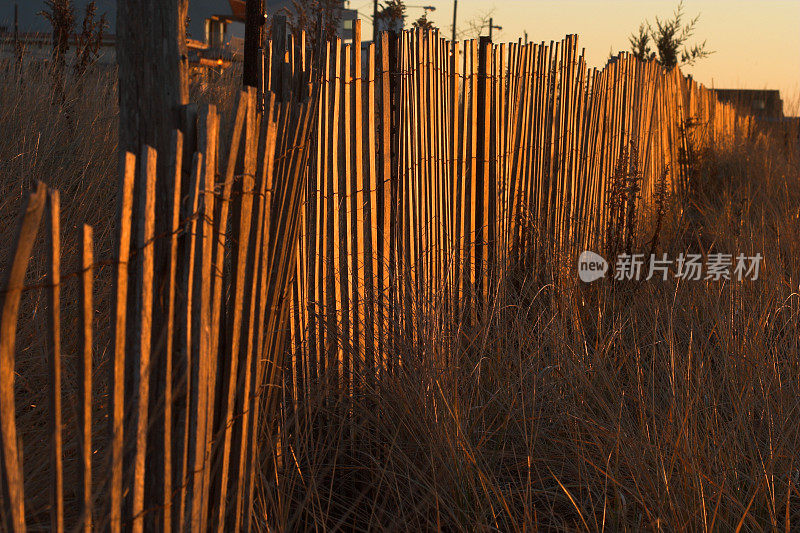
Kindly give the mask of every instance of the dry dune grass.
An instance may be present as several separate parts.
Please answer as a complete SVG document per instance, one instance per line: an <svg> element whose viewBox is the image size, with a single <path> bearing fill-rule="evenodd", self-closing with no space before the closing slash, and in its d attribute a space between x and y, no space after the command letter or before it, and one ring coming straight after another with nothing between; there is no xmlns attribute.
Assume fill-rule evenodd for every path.
<svg viewBox="0 0 800 533"><path fill-rule="evenodd" d="M443 322L441 317L418 317L418 338L395 347L405 366L355 402L331 402L324 394L309 399L301 417L284 415L280 460L276 466L265 456L256 508L265 529L267 521L280 529L413 530L527 530L535 528L610 530L785 530L800 528L800 356L800 191L797 150L788 153L761 137L740 146L718 148L702 156L696 190L669 203L658 250L675 257L681 252L762 254L765 258L760 279L754 282L664 282L576 284L574 275L544 284L520 272L506 279L490 322L482 328ZM65 106L52 106L47 74L30 68L21 82L6 69L0 81L0 266L6 268L16 214L24 195L38 178L62 192L65 273L76 270L78 229L83 221L95 226L98 261L110 259L116 182L116 96L112 72L94 71L68 93ZM28 509L32 529L44 529L47 522L46 388L44 291L26 292L19 326L16 386L18 422L23 431ZM64 324L65 425L74 427L71 395L75 388L76 322ZM96 448L103 447L106 341L101 327L96 343ZM197 99L231 105L234 83L196 93ZM76 279L68 279L63 292L64 317L75 317ZM108 300L109 272L101 270L96 288L101 322ZM29 286L45 279L42 246L29 269ZM65 434L67 479L74 475L76 442ZM67 482L67 511L76 512L74 485ZM445 351L439 332L461 331Z"/></svg>
<svg viewBox="0 0 800 533"><path fill-rule="evenodd" d="M788 154L763 137L702 155L696 189L684 199L671 199L658 251L674 259L680 252L761 254L766 258L759 280L744 283L703 281L575 284L576 275L544 285L521 276L510 281L489 325L464 331L463 324L445 324L443 329L462 330L462 338L443 351L433 317L419 318L419 340L396 346L406 365L359 401L328 406L322 398L312 399L302 416L285 416L282 463L263 470L260 512L287 530L336 528L360 530L441 530L522 531L536 528L564 530L794 530L800 523L800 349L800 192L796 150ZM643 252L650 234L640 237Z"/></svg>
<svg viewBox="0 0 800 533"><path fill-rule="evenodd" d="M114 81L115 72L95 70L68 89L63 105L53 105L49 70L29 63L18 77L11 68L3 69L0 79L0 234L0 268L7 268L16 231L16 218L26 196L39 179L60 192L62 209L62 266L64 274L79 270L79 241L81 224L85 222L95 228L96 257L99 261L110 260L113 240L116 192L117 99ZM23 297L18 326L15 387L17 396L17 423L22 433L27 498L32 529L47 524L49 465L47 459L47 400L46 291L30 290ZM64 423L71 428L75 428L76 406L70 399L77 389L78 317L78 279L65 278L62 293L62 315L65 321L62 333L64 405ZM95 359L98 409L106 397L103 375L106 371L108 331L99 327L96 340ZM41 230L28 271L26 286L36 286L45 282L45 247ZM110 270L100 268L95 286L99 320L104 320L110 301ZM77 463L77 441L68 433L65 437L65 477L75 479ZM103 443L103 416L99 408L95 416L96 442ZM66 483L68 503L72 499L74 484ZM69 513L77 506L67 503Z"/></svg>
<svg viewBox="0 0 800 533"><path fill-rule="evenodd" d="M69 84L64 103L54 103L51 87L51 74L46 65L29 62L18 73L10 63L0 63L0 268L4 272L10 260L19 211L38 179L59 190L61 198L62 258L62 330L64 417L65 428L75 428L78 407L71 400L77 391L78 317L78 277L66 275L80 269L79 241L82 224L94 226L95 260L100 263L111 261L115 231L118 115L115 70L98 65L89 69L85 75ZM28 522L33 529L48 524L49 465L47 461L47 398L46 291L36 287L23 295L18 326L15 386L17 397L17 423L22 432ZM107 427L104 410L107 393L109 328L99 326L109 324L108 311L111 301L111 267L101 266L96 269L95 302L94 394L96 402L93 443L96 450L103 450ZM235 72L225 76L214 86L192 85L192 102L216 104L223 116L230 116L238 79ZM45 244L41 229L26 277L26 286L39 287L45 283ZM77 443L71 430L64 435L65 479L75 479L77 464ZM78 510L77 486L65 482L67 523ZM229 123L223 122L223 135L227 135Z"/></svg>

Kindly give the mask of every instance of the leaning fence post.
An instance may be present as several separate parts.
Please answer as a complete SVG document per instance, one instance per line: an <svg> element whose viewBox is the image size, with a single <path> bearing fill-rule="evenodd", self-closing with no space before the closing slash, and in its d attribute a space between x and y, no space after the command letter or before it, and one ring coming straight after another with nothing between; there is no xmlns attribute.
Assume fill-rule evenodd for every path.
<svg viewBox="0 0 800 533"><path fill-rule="evenodd" d="M51 531L63 532L64 528L63 518L64 512L63 489L63 461L62 452L63 448L61 390L60 277L60 198L57 190L48 190L47 213L48 273L48 339L49 370L48 389L49 403L48 424L51 441L50 460L53 478L51 488L50 503Z"/></svg>
<svg viewBox="0 0 800 533"><path fill-rule="evenodd" d="M110 368L111 400L109 420L110 460L110 483L108 516L112 533L119 533L122 529L124 426L124 404L127 302L128 288L128 263L130 251L133 198L136 158L132 153L126 152L121 163L120 176L120 186L118 202L118 230L115 254L116 268L113 333L114 339L113 362Z"/></svg>
<svg viewBox="0 0 800 533"><path fill-rule="evenodd" d="M40 181L35 193L31 194L27 204L21 215L13 259L0 294L0 449L0 469L2 480L4 526L7 531L25 532L25 521L24 496L22 461L22 452L18 445L18 437L16 429L14 393L14 369L15 363L14 350L18 313L27 267L45 205L47 187Z"/></svg>

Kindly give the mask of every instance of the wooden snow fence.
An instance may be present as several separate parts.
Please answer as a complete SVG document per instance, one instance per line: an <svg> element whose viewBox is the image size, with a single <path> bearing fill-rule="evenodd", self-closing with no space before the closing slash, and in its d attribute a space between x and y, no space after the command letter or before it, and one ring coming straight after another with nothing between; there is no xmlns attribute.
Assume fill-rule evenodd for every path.
<svg viewBox="0 0 800 533"><path fill-rule="evenodd" d="M21 451L15 419L14 372L17 316L28 262L42 224L48 247L49 426L52 472L51 529L58 532L76 525L64 523L63 434L77 431L80 448L80 525L85 531L97 527L112 530L238 530L249 526L260 423L268 423L279 399L288 284L296 254L315 106L313 99L268 97L262 113L254 88L240 94L225 162L219 158L220 118L213 106L183 108L183 128L174 132L172 151L165 155L145 146L140 154L126 153L121 164L114 267L114 299L111 324L95 324L92 296L94 260L92 227L82 227L80 381L77 402L80 414L75 428L62 424L59 296L60 292L59 193L40 182L22 209L13 260L3 277L0 359L3 522L8 531L25 531L25 500ZM93 334L98 327L113 329L108 381L110 398L93 398ZM156 158L168 157L172 179L169 212L155 213ZM108 420L107 449L95 454L92 445L92 407L104 401ZM163 290L167 312L160 323L154 323L154 292ZM154 272L154 250L157 243L168 251L166 271ZM167 218L169 231L161 235L154 234L158 216ZM140 187L134 207L134 184Z"/></svg>
<svg viewBox="0 0 800 533"><path fill-rule="evenodd" d="M495 44L486 39L450 43L433 32L382 33L378 42L362 43L357 22L352 40L323 43L312 69L306 38L276 28L262 66L266 98L251 90L240 93L227 150L220 150L220 119L214 107L186 106L170 152L163 155L148 147L121 160L114 271L114 298L110 324L95 324L92 291L95 265L92 227L82 227L79 380L75 428L62 422L59 194L40 183L22 208L13 259L2 277L0 300L0 420L2 520L6 530L25 531L26 514L21 447L15 417L15 333L27 266L39 231L44 231L48 255L49 422L51 487L50 529L171 530L250 530L259 447L272 444L280 408L293 413L320 390L354 398L403 364L393 346L414 339L435 315L439 323L479 322L489 315L503 274L510 269L534 269L545 258L575 258L583 249L602 250L613 208L610 192L618 161L636 159L637 203L647 207L660 180L673 192L685 187L691 173L691 154L715 143L730 142L750 132L750 118L717 101L712 92L678 72L622 54L600 69L587 67L574 34L557 43ZM78 523L65 523L63 432L77 433L79 479L67 481L80 492ZM112 329L107 399L94 398L92 337L99 327ZM168 212L156 212L156 160L166 156L173 176ZM108 417L106 447L94 449L91 412L101 402ZM167 256L164 271L156 271L155 248Z"/></svg>
<svg viewBox="0 0 800 533"><path fill-rule="evenodd" d="M602 69L588 68L574 34L557 43L493 44L487 38L452 43L435 32L407 31L397 35L382 33L378 42L361 43L358 24L351 42L331 41L324 44L315 148L311 160L294 276L291 282L291 356L286 362L285 407L296 410L322 387L357 398L359 388L370 388L400 363L400 344L408 351L422 335L449 343L458 336L447 327L481 322L491 315L502 275L513 269L531 272L557 259L573 266L581 250L603 251L609 220L616 218L610 198L613 179L620 161L627 161L626 178L636 175L636 204L642 209L650 205L657 186L663 185L670 194L687 186L693 155L711 144L739 139L750 131L751 117L737 115L733 107L718 102L713 92L679 73L622 53Z"/></svg>

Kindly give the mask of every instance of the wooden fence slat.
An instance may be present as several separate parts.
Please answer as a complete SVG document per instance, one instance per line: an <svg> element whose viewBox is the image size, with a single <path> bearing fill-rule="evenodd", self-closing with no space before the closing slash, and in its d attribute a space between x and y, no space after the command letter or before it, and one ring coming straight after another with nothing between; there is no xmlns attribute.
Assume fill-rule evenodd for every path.
<svg viewBox="0 0 800 533"><path fill-rule="evenodd" d="M317 141L320 146L319 154L320 158L320 173L317 178L318 214L318 222L317 231L319 242L316 264L317 288L317 320L319 324L318 332L317 351L318 379L322 386L326 386L329 379L328 350L328 339L330 328L329 308L331 304L331 283L329 275L330 271L329 239L331 214L330 209L330 197L328 191L330 162L331 86L331 47L328 41L325 46L323 70L321 84L319 117L324 130Z"/></svg>
<svg viewBox="0 0 800 533"><path fill-rule="evenodd" d="M173 369L172 396L173 430L172 434L174 499L170 513L172 517L172 530L183 531L187 524L186 517L188 498L187 486L189 465L188 461L189 443L189 408L191 377L190 369L192 338L191 325L194 267L194 249L197 221L197 204L199 192L198 176L201 169L198 165L198 155L202 165L202 154L197 154L197 105L186 105L181 108L179 127L183 137L182 156L182 177L189 177L182 180L180 189L182 197L180 212L181 237L178 242L177 267L180 272L176 277L175 287L176 325L172 363Z"/></svg>
<svg viewBox="0 0 800 533"><path fill-rule="evenodd" d="M201 308L205 308L200 320L207 320L208 326L203 329L203 347L207 360L204 366L206 397L202 400L206 410L205 418L201 425L205 428L202 482L202 504L200 515L203 528L207 528L211 482L212 450L218 380L219 350L219 319L222 299L214 299L215 288L222 280L218 274L222 269L221 265L215 266L215 261L221 264L222 258L215 257L215 246L217 233L225 230L219 223L223 202L217 200L217 175L220 119L215 105L209 105L202 110L199 117L198 138L198 149L204 153L204 202L209 213L204 219L203 248L204 246L203 267L208 273L208 279L203 281L204 285L202 295L207 300L202 300ZM256 89L249 88L254 94Z"/></svg>
<svg viewBox="0 0 800 533"><path fill-rule="evenodd" d="M326 201L325 197L327 168L327 128L328 114L327 110L329 66L329 46L326 42L318 58L320 71L318 75L319 99L317 114L317 127L319 131L316 140L315 178L309 181L308 190L311 194L308 209L313 212L313 216L309 216L308 242L309 250L308 259L309 293L311 297L309 303L309 339L308 354L313 383L319 386L323 379L325 319L324 302L326 293L324 279L326 273L324 260L326 247L325 242L327 228L325 218Z"/></svg>
<svg viewBox="0 0 800 533"><path fill-rule="evenodd" d="M489 217L495 204L495 198L492 192L491 181L491 155L492 59L492 40L481 38L480 42L478 71L477 112L477 165L476 201L475 268L477 285L476 292L481 302L475 307L481 317L488 313L485 307L489 304L488 284L490 229Z"/></svg>
<svg viewBox="0 0 800 533"><path fill-rule="evenodd" d="M165 533L172 531L173 489L173 476L175 472L173 468L173 419L174 361L175 345L176 307L178 248L180 222L183 155L183 132L174 129L168 167L173 173L173 179L169 186L171 194L170 211L168 216L170 239L166 288L164 292L167 296L167 323L163 334L166 335L164 353L164 378L161 384L163 388L163 451L161 473L163 477L161 487L161 500L162 516L161 527Z"/></svg>
<svg viewBox="0 0 800 533"><path fill-rule="evenodd" d="M202 170L202 153L195 152L192 159L189 187L189 199L186 208L186 228L187 236L184 248L182 283L186 293L178 313L180 320L181 342L176 369L183 374L180 409L176 427L180 433L180 439L176 439L176 449L179 461L179 469L175 476L179 493L179 507L174 530L183 531L187 528L187 523L190 513L191 500L190 485L193 475L193 466L190 462L191 434L191 401L193 356L194 350L193 344L194 300L197 296L194 292L195 280L197 229L199 223L199 213L200 185Z"/></svg>
<svg viewBox="0 0 800 533"><path fill-rule="evenodd" d="M379 300L376 296L377 290L380 286L378 278L378 190L381 185L377 172L376 159L377 146L376 116L378 112L375 101L377 80L376 69L375 43L370 43L367 54L367 86L365 139L364 146L366 150L367 170L362 176L363 180L361 186L364 191L364 232L362 237L364 241L364 288L366 312L365 321L365 370L368 381L366 386L374 387L375 370L377 364L376 357L379 353L380 347L379 340L375 330L377 317L376 310Z"/></svg>
<svg viewBox="0 0 800 533"><path fill-rule="evenodd" d="M63 471L63 435L61 389L61 360L60 275L60 196L57 190L48 190L47 205L47 230L48 272L47 276L48 292L48 368L49 374L48 385L48 427L50 435L50 461L52 473L52 480L50 496L50 523L52 531L63 532L64 528Z"/></svg>
<svg viewBox="0 0 800 533"><path fill-rule="evenodd" d="M493 56L495 68L493 94L494 140L493 144L495 152L493 157L497 197L499 201L495 218L497 226L497 234L492 247L495 257L499 258L502 265L507 241L507 223L508 199L507 168L506 133L509 129L507 119L513 104L508 93L508 83L506 78L507 66L506 60L510 57L510 52L506 53L506 43L501 43L497 49L498 53Z"/></svg>
<svg viewBox="0 0 800 533"><path fill-rule="evenodd" d="M333 380L337 387L341 387L342 370L341 365L342 354L339 345L339 315L342 308L341 283L336 282L337 271L340 267L340 227L339 184L339 130L341 126L339 116L341 101L341 89L340 85L342 50L341 40L337 39L334 44L332 70L333 76L330 89L331 99L330 114L331 112L328 163L328 235L328 252L326 261L328 266L328 295L327 302L328 328L326 346L328 354L327 367L329 371L329 378Z"/></svg>
<svg viewBox="0 0 800 533"><path fill-rule="evenodd" d="M211 354L211 320L212 316L211 283L214 231L214 167L205 161L206 157L213 157L212 139L216 139L216 111L214 106L208 106L199 114L198 147L207 147L204 153L204 167L201 176L202 207L199 211L198 225L200 230L197 241L196 260L200 275L195 278L196 296L192 327L193 335L198 341L192 345L192 425L191 429L192 473L191 528L195 531L205 531L207 507L207 486L209 445L208 437L209 405L213 405L213 395L212 375L209 367L216 362L215 354Z"/></svg>
<svg viewBox="0 0 800 533"><path fill-rule="evenodd" d="M225 281L224 272L226 243L231 194L233 188L234 176L240 161L240 147L243 134L245 120L250 108L254 112L256 104L256 89L248 86L245 91L239 92L227 160L223 176L222 191L218 204L216 231L213 261L214 282L212 290L211 345L211 354L220 354L220 331L222 312L222 292ZM209 417L213 417L214 404L209 403ZM207 431L210 441L213 424L208 424ZM213 130L210 136L213 144L216 135ZM218 125L212 127L218 128Z"/></svg>
<svg viewBox="0 0 800 533"><path fill-rule="evenodd" d="M109 417L111 448L110 452L111 470L108 513L110 530L114 533L119 533L122 529L123 468L125 400L126 319L127 315L128 274L132 229L133 194L136 166L136 155L126 152L121 160L118 217L118 234L115 253L116 267L115 292L114 352L110 380L112 387L111 413Z"/></svg>
<svg viewBox="0 0 800 533"><path fill-rule="evenodd" d="M369 339L362 339L361 334L365 328L364 295L364 276L366 259L364 253L364 208L368 185L365 188L363 140L363 97L362 78L363 74L362 61L361 24L359 20L355 20L354 27L352 72L353 84L351 108L352 112L351 130L349 134L352 138L352 149L350 157L353 162L354 170L351 180L350 197L350 219L352 267L351 287L352 333L353 342L352 355L353 389L356 390L357 382L361 375L360 361L360 349L366 350L366 345Z"/></svg>
<svg viewBox="0 0 800 533"><path fill-rule="evenodd" d="M412 209L415 218L416 238L415 263L416 267L412 273L415 279L412 303L408 310L412 314L416 314L414 308L421 300L428 301L427 288L430 269L429 241L430 201L431 196L429 188L430 170L430 156L428 142L430 138L428 86L428 78L427 31L417 30L412 35L413 76L412 89L414 96L411 103L412 122L408 125L413 132L411 138L413 154L409 164L411 170L411 185L414 191Z"/></svg>
<svg viewBox="0 0 800 533"><path fill-rule="evenodd" d="M438 294L434 285L436 280L438 248L437 233L437 207L440 194L437 186L439 153L438 140L438 119L436 105L436 78L435 67L436 57L434 44L433 32L426 30L424 43L425 67L423 72L425 81L423 94L425 102L423 112L426 116L428 139L429 146L427 150L426 178L424 184L427 192L425 204L426 214L425 222L427 230L425 252L427 260L427 270L424 291L424 301L432 302L434 294Z"/></svg>
<svg viewBox="0 0 800 533"><path fill-rule="evenodd" d="M20 214L13 258L4 280L0 294L0 444L2 448L0 463L2 470L2 482L5 528L9 531L26 532L24 490L22 463L22 452L19 446L16 424L16 412L14 394L15 357L14 353L18 312L28 263L45 207L47 190L43 183L39 181L36 191L29 196L27 203Z"/></svg>
<svg viewBox="0 0 800 533"><path fill-rule="evenodd" d="M464 85L462 78L461 62L459 60L460 51L459 42L453 42L451 56L451 97L450 101L451 111L450 140L451 146L450 155L451 165L450 180L451 194L450 201L451 223L450 261L452 265L451 276L451 284L452 316L457 318L460 308L461 269L462 207L461 196L463 188L463 171L464 159L461 149L464 145L462 141L464 100L462 97Z"/></svg>
<svg viewBox="0 0 800 533"><path fill-rule="evenodd" d="M481 84L479 66L479 41L471 40L470 45L470 72L469 76L470 90L470 100L468 126L469 144L469 167L467 191L467 203L465 209L467 220L466 244L468 248L467 273L466 277L468 281L466 293L468 309L470 313L468 317L474 318L478 308L473 302L473 295L476 291L478 260L477 250L478 212L479 199L478 176L478 160L480 156L478 152L479 122L479 88Z"/></svg>
<svg viewBox="0 0 800 533"><path fill-rule="evenodd" d="M131 355L138 360L136 379L133 386L139 390L134 390L134 401L136 405L135 454L132 485L132 532L137 533L144 530L144 512L145 464L147 448L149 393L151 366L152 316L153 298L153 265L154 257L153 242L155 227L155 198L157 153L153 147L145 146L140 161L140 182L143 187L140 195L139 216L137 223L137 272L136 303L138 323L134 327L139 331L134 331L137 336L136 345Z"/></svg>
<svg viewBox="0 0 800 533"><path fill-rule="evenodd" d="M439 38L435 44L436 62L434 69L436 98L435 102L436 108L437 139L436 182L437 194L435 198L436 204L436 216L437 252L436 256L437 268L435 276L438 281L435 289L437 296L437 301L443 305L443 312L449 312L449 299L447 295L447 283L449 278L447 274L449 245L449 225L450 215L448 211L448 203L451 196L448 167L450 160L449 143L450 139L449 132L450 124L447 104L449 85L447 78L450 74L448 70L450 63L447 56L446 40Z"/></svg>
<svg viewBox="0 0 800 533"><path fill-rule="evenodd" d="M531 93L535 90L533 65L535 54L538 49L535 45L518 46L515 66L514 95L516 106L509 119L510 127L509 137L512 149L510 156L510 200L508 224L512 227L509 245L513 246L514 260L521 262L524 255L525 239L529 221L532 217L530 212L533 208L528 191L534 157L533 149L526 149L531 142L534 134L534 127L527 119L527 113L532 104Z"/></svg>
<svg viewBox="0 0 800 533"><path fill-rule="evenodd" d="M413 52L414 34L410 32L405 32L400 43L399 58L400 72L410 73L402 76L399 85L399 106L398 113L401 136L399 143L401 154L399 169L397 202L398 220L401 227L398 231L398 282L398 302L402 308L403 314L397 316L406 339L414 339L412 330L413 291L417 286L416 252L420 228L418 227L415 179L417 172L414 127L415 122L413 108L416 102L414 87L416 80L416 68L412 68L412 62L416 60ZM400 360L392 360L391 365L400 365Z"/></svg>
<svg viewBox="0 0 800 533"><path fill-rule="evenodd" d="M80 341L81 351L78 360L78 391L79 397L78 408L78 429L80 452L79 484L81 491L81 518L82 530L86 533L91 533L93 526L92 474L92 408L93 328L94 309L93 302L94 260L94 243L92 227L84 224L82 230L80 293Z"/></svg>
<svg viewBox="0 0 800 533"><path fill-rule="evenodd" d="M305 220L305 271L306 277L304 281L306 290L305 311L307 318L307 343L303 355L307 370L307 387L315 387L318 376L318 365L319 357L318 353L317 308L319 297L317 278L318 250L317 237L317 229L319 225L319 193L322 164L322 148L321 138L322 118L319 112L315 118L318 133L315 142L312 164L309 169L309 178L306 191ZM323 80L317 80L322 85Z"/></svg>
<svg viewBox="0 0 800 533"><path fill-rule="evenodd" d="M393 127L392 117L396 115L396 107L393 102L393 77L399 77L399 73L395 72L398 68L396 56L392 51L388 31L381 34L380 52L381 68L381 139L380 143L381 155L381 184L379 202L382 202L382 208L378 207L379 222L378 270L380 298L378 305L378 334L381 340L380 368L386 368L388 353L394 324L392 320L394 290L392 281L396 274L395 265L395 229L397 185L398 179L393 174L396 165L392 158L393 139L397 134Z"/></svg>
<svg viewBox="0 0 800 533"><path fill-rule="evenodd" d="M341 327L340 336L337 343L339 347L340 383L345 395L350 395L352 372L351 363L352 347L350 343L354 337L351 333L352 288L351 279L353 253L348 236L350 232L352 214L350 198L352 176L351 143L352 139L350 126L352 119L350 94L352 85L351 64L351 45L347 44L337 49L341 56L341 70L337 70L342 78L339 104L340 108L338 124L340 128L339 134L342 141L339 145L339 170L335 201L339 216L337 220L338 242L334 252L338 259L333 267L338 269L339 307Z"/></svg>

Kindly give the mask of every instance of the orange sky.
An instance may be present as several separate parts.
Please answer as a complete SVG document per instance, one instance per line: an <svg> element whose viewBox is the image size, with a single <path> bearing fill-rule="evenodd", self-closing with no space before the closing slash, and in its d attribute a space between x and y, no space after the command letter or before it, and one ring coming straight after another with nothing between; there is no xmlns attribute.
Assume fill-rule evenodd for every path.
<svg viewBox="0 0 800 533"><path fill-rule="evenodd" d="M787 114L793 110L796 115L800 104L800 0L685 0L686 13L690 16L700 14L695 39L707 41L707 46L716 53L691 68L684 69L702 83L719 88L775 88L781 90ZM459 25L465 27L467 21L493 9L494 23L504 28L495 32L495 41L514 41L527 30L530 41L557 40L569 33L579 34L579 47L585 47L588 65L603 66L611 49L615 51L628 49L627 35L636 30L642 20L669 17L677 6L678 0L458 0ZM408 6L431 5L437 9L428 17L450 37L453 0L405 0ZM371 16L372 0L351 0L350 7ZM421 15L422 9L409 6L407 23ZM364 35L371 35L371 25L364 15Z"/></svg>

